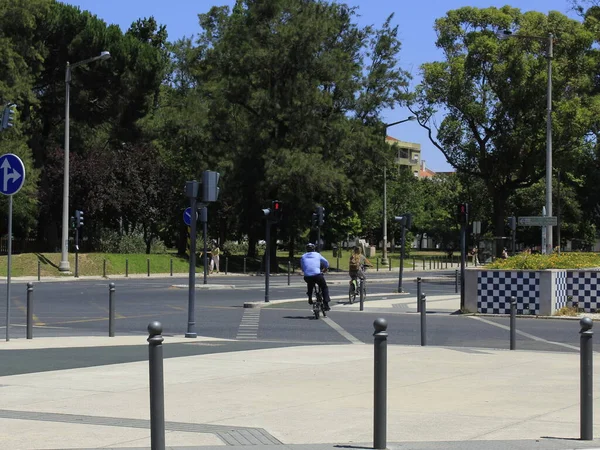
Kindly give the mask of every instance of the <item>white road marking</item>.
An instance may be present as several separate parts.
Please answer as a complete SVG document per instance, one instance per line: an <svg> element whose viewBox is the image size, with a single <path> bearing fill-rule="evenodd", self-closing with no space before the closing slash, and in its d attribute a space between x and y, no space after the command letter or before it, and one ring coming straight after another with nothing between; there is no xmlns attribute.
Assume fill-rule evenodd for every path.
<svg viewBox="0 0 600 450"><path fill-rule="evenodd" d="M238 329L236 339L257 339L260 317L261 308L245 308L242 319Z"/></svg>
<svg viewBox="0 0 600 450"><path fill-rule="evenodd" d="M353 344L365 344L344 329L338 324L328 317L324 317L326 318L323 318L324 322L326 323L341 335Z"/></svg>
<svg viewBox="0 0 600 450"><path fill-rule="evenodd" d="M568 344L552 341L547 340L530 334L522 331L516 330L516 334L526 337L535 341L541 342L566 348L578 351L581 349L579 347ZM499 324L483 318L475 316L468 316L468 317L508 331L510 331L510 327L505 325Z"/></svg>

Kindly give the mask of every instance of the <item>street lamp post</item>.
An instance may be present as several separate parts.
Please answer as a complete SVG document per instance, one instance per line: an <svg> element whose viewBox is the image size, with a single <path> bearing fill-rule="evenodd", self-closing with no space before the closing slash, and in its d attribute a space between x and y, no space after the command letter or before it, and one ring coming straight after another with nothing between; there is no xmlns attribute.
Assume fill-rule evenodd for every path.
<svg viewBox="0 0 600 450"><path fill-rule="evenodd" d="M65 82L66 87L65 106L65 117L64 172L63 201L62 228L61 243L61 260L59 266L59 271L70 271L70 264L68 258L68 234L69 230L68 226L69 212L69 166L70 122L69 114L70 102L70 89L71 73L72 69L93 62L110 58L110 52L104 51L97 56L71 64L68 61L66 65Z"/></svg>
<svg viewBox="0 0 600 450"><path fill-rule="evenodd" d="M384 170L383 175L384 179L383 208L383 247L382 258L381 262L383 266L388 264L387 253L387 178L386 174L387 164L384 164ZM387 136L387 128L396 125L406 122L416 120L416 116L409 116L408 118L395 122L387 124L384 124L385 129L384 134L384 143Z"/></svg>
<svg viewBox="0 0 600 450"><path fill-rule="evenodd" d="M547 216L552 217L553 213L552 206L552 73L553 43L554 37L552 33L548 33L547 37L541 36L534 36L513 34L509 31L502 31L497 34L500 39L507 39L512 37L526 39L542 41L547 41L547 52L546 56L547 62L547 109L546 132L546 159L545 200L546 212ZM553 250L553 225L548 225L546 229L546 246L545 250L546 254L551 254Z"/></svg>

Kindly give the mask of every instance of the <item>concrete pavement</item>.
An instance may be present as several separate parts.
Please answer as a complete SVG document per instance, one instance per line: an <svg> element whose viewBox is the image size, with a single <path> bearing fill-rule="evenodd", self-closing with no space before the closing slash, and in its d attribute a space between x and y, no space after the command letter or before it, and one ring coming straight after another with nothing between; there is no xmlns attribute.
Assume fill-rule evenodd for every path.
<svg viewBox="0 0 600 450"><path fill-rule="evenodd" d="M166 439L169 448L248 446L310 450L371 447L373 424L373 345L358 344L287 347L164 359ZM600 442L582 442L575 440L579 435L579 354L575 353L533 352L459 348L397 346L390 342L388 348L388 418L387 437L390 449L551 449L600 448ZM13 450L119 448L149 448L149 424L148 362L130 363L0 377L0 440L2 447ZM13 351L30 348L130 345L137 340L146 347L146 336L14 340L0 344L0 350ZM219 340L201 338L187 341L191 345L211 345ZM164 353L168 357L169 343L185 341L182 337L165 337ZM595 428L599 431L600 419L595 419Z"/></svg>

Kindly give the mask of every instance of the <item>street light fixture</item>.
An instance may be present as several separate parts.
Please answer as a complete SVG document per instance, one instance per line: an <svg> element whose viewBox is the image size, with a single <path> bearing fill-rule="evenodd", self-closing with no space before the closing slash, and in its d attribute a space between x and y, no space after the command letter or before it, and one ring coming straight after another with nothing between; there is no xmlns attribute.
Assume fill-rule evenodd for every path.
<svg viewBox="0 0 600 450"><path fill-rule="evenodd" d="M387 164L384 164L384 183L383 206L383 246L382 261L382 265L388 265L387 252L387 181L386 172ZM387 124L384 124L385 129L384 134L384 143L387 136L387 128L396 125L406 122L417 120L416 116L410 116L405 119L395 122Z"/></svg>
<svg viewBox="0 0 600 450"><path fill-rule="evenodd" d="M552 208L552 71L553 43L554 37L552 33L548 33L547 37L541 36L537 36L514 34L508 30L503 30L496 33L497 37L502 40L513 38L527 39L547 42L547 50L546 54L547 64L547 109L546 132L546 160L545 199L546 213L548 217L552 217L553 213ZM546 228L546 243L545 254L551 254L553 250L553 226L549 224Z"/></svg>
<svg viewBox="0 0 600 450"><path fill-rule="evenodd" d="M96 61L109 59L111 54L107 51L102 51L100 55L71 64L67 62L66 67L65 82L66 86L65 109L65 140L64 149L65 153L64 166L63 210L62 221L61 256L61 260L59 266L59 271L70 271L70 264L68 259L69 205L69 157L70 123L69 117L70 95L71 70L76 67L88 64Z"/></svg>

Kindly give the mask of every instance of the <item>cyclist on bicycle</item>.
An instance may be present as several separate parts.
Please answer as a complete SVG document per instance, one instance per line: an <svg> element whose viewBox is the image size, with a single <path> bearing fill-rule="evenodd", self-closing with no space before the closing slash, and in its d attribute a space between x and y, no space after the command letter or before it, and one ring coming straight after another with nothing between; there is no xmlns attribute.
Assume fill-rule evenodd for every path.
<svg viewBox="0 0 600 450"><path fill-rule="evenodd" d="M329 305L330 299L328 287L323 272L329 268L329 262L319 253L315 251L315 245L309 242L306 246L306 253L302 255L300 260L301 268L304 274L304 279L307 284L308 303L312 305L312 296L315 284L318 284L321 289L323 297L325 311L329 311L330 309Z"/></svg>
<svg viewBox="0 0 600 450"><path fill-rule="evenodd" d="M351 279L349 283L353 283L358 277L362 281L366 280L365 279L364 267L373 267L372 263L362 254L362 250L360 246L355 246L349 260L349 275ZM355 288L358 287L354 284L353 285Z"/></svg>

